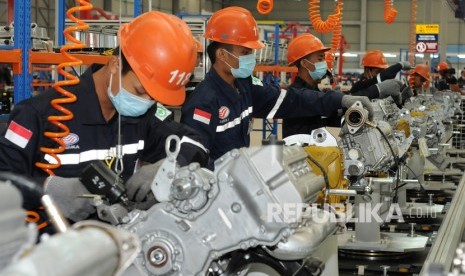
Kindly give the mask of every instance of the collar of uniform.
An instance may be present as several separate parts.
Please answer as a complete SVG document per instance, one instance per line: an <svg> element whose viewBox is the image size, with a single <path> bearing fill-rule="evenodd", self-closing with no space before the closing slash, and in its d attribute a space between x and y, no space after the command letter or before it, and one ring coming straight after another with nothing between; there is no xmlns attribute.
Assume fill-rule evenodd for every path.
<svg viewBox="0 0 465 276"><path fill-rule="evenodd" d="M97 64L92 64L81 76L79 85L82 90L77 92L78 101L85 104L85 112L82 113L81 118L83 124L95 125L98 124L107 124L102 114L93 78L93 73L94 73L103 67L103 65Z"/></svg>
<svg viewBox="0 0 465 276"><path fill-rule="evenodd" d="M237 90L222 79L213 67L212 67L209 72L208 74L210 78L214 81L215 85L219 87L220 88L216 90L218 94L219 92L231 101L234 102L240 99L240 95ZM236 78L235 83L237 89L241 90L241 86L239 83L237 79Z"/></svg>
<svg viewBox="0 0 465 276"><path fill-rule="evenodd" d="M304 80L297 76L294 81L292 85L293 87L300 88L305 88L313 90L319 90L318 86L314 86L307 83Z"/></svg>

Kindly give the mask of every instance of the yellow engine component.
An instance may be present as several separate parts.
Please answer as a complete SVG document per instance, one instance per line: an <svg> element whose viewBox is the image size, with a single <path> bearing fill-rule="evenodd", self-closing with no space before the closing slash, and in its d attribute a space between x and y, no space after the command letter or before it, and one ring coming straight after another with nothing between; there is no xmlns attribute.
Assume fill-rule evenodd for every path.
<svg viewBox="0 0 465 276"><path fill-rule="evenodd" d="M411 117L424 117L425 115L425 113L420 111L413 111L410 113Z"/></svg>
<svg viewBox="0 0 465 276"><path fill-rule="evenodd" d="M344 158L341 149L337 147L328 147L310 146L306 146L304 149L310 157L320 164L325 171L328 177L329 185L331 189L347 189L348 185L348 180L344 178ZM338 203L345 200L346 196L341 196L329 195L327 203ZM311 167L314 173L318 175L324 175L318 167L311 159L307 158L307 161ZM321 191L318 200L319 204L324 202L324 195Z"/></svg>
<svg viewBox="0 0 465 276"><path fill-rule="evenodd" d="M404 131L404 132L407 138L408 137L410 136L410 125L408 121L409 120L403 119L399 119L397 123L396 128L397 130Z"/></svg>

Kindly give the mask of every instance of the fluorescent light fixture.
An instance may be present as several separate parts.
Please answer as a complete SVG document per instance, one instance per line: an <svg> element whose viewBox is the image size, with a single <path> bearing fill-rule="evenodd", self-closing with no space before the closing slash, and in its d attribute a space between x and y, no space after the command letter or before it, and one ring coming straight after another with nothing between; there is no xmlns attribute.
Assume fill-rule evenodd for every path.
<svg viewBox="0 0 465 276"><path fill-rule="evenodd" d="M416 56L414 57L424 58L424 54L418 53L414 55Z"/></svg>
<svg viewBox="0 0 465 276"><path fill-rule="evenodd" d="M346 52L348 53L343 53L343 56L346 57L357 57L358 55L354 53L352 53Z"/></svg>
<svg viewBox="0 0 465 276"><path fill-rule="evenodd" d="M458 54L458 56L457 54L458 58L463 59L465 59L465 54Z"/></svg>
<svg viewBox="0 0 465 276"><path fill-rule="evenodd" d="M398 56L395 54L388 53L384 53L384 56L388 58L394 58Z"/></svg>

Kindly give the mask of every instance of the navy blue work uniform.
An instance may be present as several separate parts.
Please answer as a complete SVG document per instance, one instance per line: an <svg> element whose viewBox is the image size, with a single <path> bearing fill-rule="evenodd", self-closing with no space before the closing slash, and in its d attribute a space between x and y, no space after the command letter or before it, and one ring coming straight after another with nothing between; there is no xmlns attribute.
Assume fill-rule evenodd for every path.
<svg viewBox="0 0 465 276"><path fill-rule="evenodd" d="M65 177L79 177L83 169L90 163L96 160L105 160L113 169L116 163L115 156L115 147L117 143L118 113L107 122L102 114L93 79L93 73L100 69L102 65L91 65L81 77L78 85L65 88L77 96L77 102L63 105L74 114L73 120L63 122L70 130L70 134L62 139L66 146L66 151L58 155L62 165L53 172L58 176ZM58 148L56 142L44 136L44 132L57 129L46 119L52 115L60 115L51 105L50 100L63 96L53 89L26 100L16 105L10 117L8 127L0 137L0 171L9 171L40 179L48 175L35 166L35 162L56 163L50 155L42 153L38 148L45 147ZM206 150L199 142L200 138L198 134L187 126L174 122L170 111L161 105L156 104L145 114L136 118L122 116L121 126L123 159L124 168L122 176L126 181L133 173L140 161L153 163L165 157L165 139L172 134L178 135L182 141L179 159L183 166L195 160L205 166L208 159Z"/></svg>
<svg viewBox="0 0 465 276"><path fill-rule="evenodd" d="M283 119L282 124L282 130L283 138L294 135L299 134L310 134L312 130L327 126L340 127L340 119L342 115L342 110L337 108L341 105L332 102L328 108L327 115L331 109L334 112L328 116L330 117L323 117L319 115L310 117L290 118ZM320 91L317 85L314 86L307 83L298 76L294 81L287 89L288 93L297 93L294 91L304 90L304 93L313 93L317 96L322 95L320 94L325 92ZM326 93L335 93L337 92L331 91Z"/></svg>
<svg viewBox="0 0 465 276"><path fill-rule="evenodd" d="M252 77L241 79L235 79L233 87L223 80L213 67L201 83L199 83L190 97L182 107L182 113L181 122L188 125L200 132L204 139L202 144L210 150L210 157L212 162L230 150L250 146L250 134L252 127L252 118L286 118L309 117L319 115L327 116L333 114L334 110L341 109L342 93L308 93L307 89L295 89L292 94L271 85L264 85L259 79Z"/></svg>
<svg viewBox="0 0 465 276"><path fill-rule="evenodd" d="M450 85L454 85L458 84L458 81L456 77L454 76L449 76L451 77L443 78L439 79L436 84L436 86L437 90L442 91L446 90L450 90Z"/></svg>
<svg viewBox="0 0 465 276"><path fill-rule="evenodd" d="M369 79L363 75L358 82L354 83L349 92L351 95L358 96L366 96L370 99L374 99L379 98L379 92L378 87L374 85L388 79L394 79L399 71L401 70L403 65L401 63L397 63L390 66L382 71L374 77Z"/></svg>

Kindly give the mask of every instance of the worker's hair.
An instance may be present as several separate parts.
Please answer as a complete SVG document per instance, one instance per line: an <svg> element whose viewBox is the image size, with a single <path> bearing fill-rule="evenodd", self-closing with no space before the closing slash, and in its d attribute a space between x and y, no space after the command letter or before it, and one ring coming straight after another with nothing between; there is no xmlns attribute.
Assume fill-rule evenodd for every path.
<svg viewBox="0 0 465 276"><path fill-rule="evenodd" d="M233 50L233 46L229 44L222 43L214 41L207 46L207 53L210 60L212 64L215 64L216 60L216 51L220 48L224 48L228 51L230 52Z"/></svg>
<svg viewBox="0 0 465 276"><path fill-rule="evenodd" d="M124 55L124 53L121 53L121 57L122 69L121 73L122 75L126 75L126 74L133 69L131 67ZM112 55L117 56L118 56L120 52L120 48L118 45L113 51Z"/></svg>

